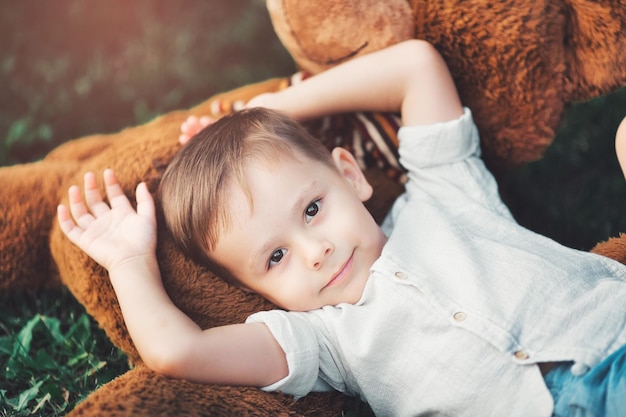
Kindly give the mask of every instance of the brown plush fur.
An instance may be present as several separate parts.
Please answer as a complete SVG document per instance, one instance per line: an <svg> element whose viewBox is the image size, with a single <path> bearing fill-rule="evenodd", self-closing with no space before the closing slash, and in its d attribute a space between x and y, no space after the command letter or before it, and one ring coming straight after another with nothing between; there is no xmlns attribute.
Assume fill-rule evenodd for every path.
<svg viewBox="0 0 626 417"><path fill-rule="evenodd" d="M536 1L378 1L267 1L279 35L301 66L318 72L322 67L306 67L311 63L335 65L341 58L370 51L412 36L427 38L440 48L452 70L465 103L472 106L482 132L486 154L504 166L538 158L545 146L551 141L565 105L574 99L588 98L624 84L626 54L623 48L625 3L616 0L599 2L577 1L559 3ZM55 206L66 197L67 186L81 183L84 172L114 168L125 191L132 197L136 184L143 179L154 194L164 168L179 147L177 139L180 124L189 114L210 114L215 99L222 103L221 112L230 111L234 102L247 99L263 91L272 91L286 86L286 80L272 80L226 93L188 110L166 114L145 125L133 127L111 135L97 135L71 141L50 153L44 161L0 169L0 291L6 292L64 283L99 323L113 343L127 353L135 368L92 394L71 413L82 416L180 415L253 416L339 416L347 398L338 394L314 394L296 402L286 396L248 388L207 386L160 377L144 367L125 327L119 308L105 271L64 238L55 222ZM175 248L159 216L158 257L166 289L176 304L203 328L242 321L252 312L271 307L265 300L225 284L207 270L189 261ZM378 171L369 171L376 195L369 208L379 220L402 188ZM598 245L597 252L626 262L626 235Z"/></svg>
<svg viewBox="0 0 626 417"><path fill-rule="evenodd" d="M411 27L413 37L427 40L434 44L447 61L465 104L471 108L482 136L485 159L492 168L498 170L538 159L553 139L568 105L576 100L586 100L611 91L626 84L626 2L622 0L508 0L495 2L486 0L388 0L384 2L356 0L307 2L296 0L267 0L270 15L282 42L303 70L315 73L337 64L344 57L348 58L373 51L403 39L406 35L406 28ZM376 36L380 24L393 26L394 31L386 30L384 38ZM329 37L326 32L331 25L340 29L341 37Z"/></svg>
<svg viewBox="0 0 626 417"><path fill-rule="evenodd" d="M221 417L241 416L246 417L258 417L277 416L286 417L299 416L322 417L335 417L341 415L340 410L345 400L338 395L313 394L302 401L296 401L285 395L260 393L258 389L252 388L202 385L180 380L172 380L156 374L143 366L139 366L100 389L90 396L88 401L83 402L70 414L74 417L81 416L96 416L119 417L125 416L142 417L161 417L181 416L198 417L202 416Z"/></svg>

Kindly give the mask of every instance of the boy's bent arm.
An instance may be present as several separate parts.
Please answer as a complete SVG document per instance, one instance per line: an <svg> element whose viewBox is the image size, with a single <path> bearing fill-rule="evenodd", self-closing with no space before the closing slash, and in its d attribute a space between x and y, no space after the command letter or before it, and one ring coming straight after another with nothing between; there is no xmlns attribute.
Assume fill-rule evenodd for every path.
<svg viewBox="0 0 626 417"><path fill-rule="evenodd" d="M433 46L426 41L416 40L409 40L352 60L341 64L278 93L263 95L250 101L249 106L263 106L273 108L300 120L336 113L352 111L401 111L404 125L429 124L451 120L459 117L464 112L452 78L443 59Z"/></svg>
<svg viewBox="0 0 626 417"><path fill-rule="evenodd" d="M162 285L156 257L119 266L110 272L111 281L117 295L128 330L143 360L149 368L168 376L204 383L261 386L269 385L285 377L288 373L285 355L265 324L239 324L202 330L172 303Z"/></svg>

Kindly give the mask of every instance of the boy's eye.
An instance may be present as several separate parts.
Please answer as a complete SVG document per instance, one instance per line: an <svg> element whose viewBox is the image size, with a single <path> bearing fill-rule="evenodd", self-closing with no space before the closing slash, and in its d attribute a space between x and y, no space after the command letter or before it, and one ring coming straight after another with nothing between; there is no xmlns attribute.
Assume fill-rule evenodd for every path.
<svg viewBox="0 0 626 417"><path fill-rule="evenodd" d="M311 221L313 217L314 217L319 213L320 207L320 200L317 200L308 205L305 211L305 219L307 223Z"/></svg>
<svg viewBox="0 0 626 417"><path fill-rule="evenodd" d="M285 249L278 249L273 252L269 260L269 267L275 266L277 264L281 261L285 254Z"/></svg>

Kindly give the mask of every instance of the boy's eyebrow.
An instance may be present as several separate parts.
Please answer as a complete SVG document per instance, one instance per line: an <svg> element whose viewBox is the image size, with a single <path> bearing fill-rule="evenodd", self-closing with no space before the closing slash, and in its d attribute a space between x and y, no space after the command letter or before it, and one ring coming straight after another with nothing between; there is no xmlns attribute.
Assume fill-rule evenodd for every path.
<svg viewBox="0 0 626 417"><path fill-rule="evenodd" d="M273 249L274 244L273 243L275 239L271 238L267 239L260 249L253 254L250 258L250 264L249 266L250 270L257 270L259 267L259 265L263 265L263 270L265 270L266 260L267 255L266 255L269 251Z"/></svg>
<svg viewBox="0 0 626 417"><path fill-rule="evenodd" d="M291 217L299 217L305 204L308 205L311 199L310 195L316 191L318 187L318 180L314 180L303 189L289 211ZM272 236L267 238L266 238L264 243L259 250L254 252L250 259L250 268L255 271L257 267L261 262L265 266L265 259L268 255L269 251L274 249L277 244L275 243L279 238Z"/></svg>
<svg viewBox="0 0 626 417"><path fill-rule="evenodd" d="M318 187L318 180L313 180L310 184L301 191L300 194L295 203L292 207L290 211L292 216L297 217L302 212L302 208L309 204L311 201L310 195L316 192L316 190Z"/></svg>

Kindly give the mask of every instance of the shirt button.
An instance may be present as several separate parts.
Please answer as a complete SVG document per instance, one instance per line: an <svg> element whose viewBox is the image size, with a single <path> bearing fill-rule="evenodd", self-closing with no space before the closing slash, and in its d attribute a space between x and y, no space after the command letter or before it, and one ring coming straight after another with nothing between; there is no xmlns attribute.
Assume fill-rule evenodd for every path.
<svg viewBox="0 0 626 417"><path fill-rule="evenodd" d="M395 274L394 274L396 278L403 280L408 278L408 275L405 273L401 271L397 271L399 272L395 272Z"/></svg>
<svg viewBox="0 0 626 417"><path fill-rule="evenodd" d="M587 373L590 369L590 367L584 364L580 363L575 363L571 368L571 373L575 376L581 376Z"/></svg>
<svg viewBox="0 0 626 417"><path fill-rule="evenodd" d="M521 350L514 352L515 359L521 360L525 360L529 359L529 354L526 352L522 350Z"/></svg>
<svg viewBox="0 0 626 417"><path fill-rule="evenodd" d="M462 321L466 320L467 317L466 313L462 312L457 312L453 314L453 319L458 322L462 322Z"/></svg>

